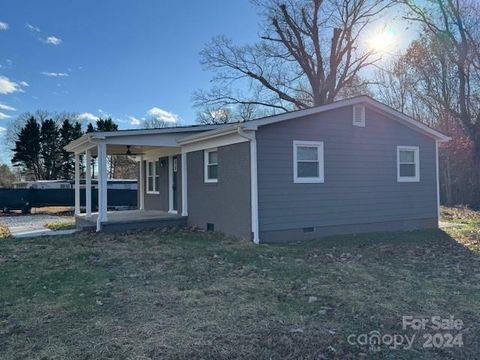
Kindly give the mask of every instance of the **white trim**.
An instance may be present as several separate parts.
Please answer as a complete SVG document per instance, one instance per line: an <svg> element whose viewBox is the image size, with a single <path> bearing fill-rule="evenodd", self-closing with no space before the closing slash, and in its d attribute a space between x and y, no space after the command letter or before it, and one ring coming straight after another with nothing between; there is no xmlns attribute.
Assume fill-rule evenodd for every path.
<svg viewBox="0 0 480 360"><path fill-rule="evenodd" d="M86 176L85 183L85 194L86 217L91 217L92 213L92 209L91 182L91 152L90 150L86 150L85 155Z"/></svg>
<svg viewBox="0 0 480 360"><path fill-rule="evenodd" d="M253 237L253 241L256 245L260 243L259 235L258 200L258 184L257 161L257 150L256 139L254 138L250 140L250 159L251 181L251 222Z"/></svg>
<svg viewBox="0 0 480 360"><path fill-rule="evenodd" d="M401 145L397 147L397 182L420 182L420 160L419 151L420 151L418 146L407 146ZM414 153L415 176L400 176L400 151L413 151Z"/></svg>
<svg viewBox="0 0 480 360"><path fill-rule="evenodd" d="M181 173L182 181L182 216L188 216L188 194L187 173L187 153L183 151L182 150L181 159L181 163L182 175Z"/></svg>
<svg viewBox="0 0 480 360"><path fill-rule="evenodd" d="M356 126L361 127L365 127L365 105L355 105L352 107L353 111L353 125ZM361 113L360 112L361 116L360 121L356 121L359 119L356 119L356 109L360 109Z"/></svg>
<svg viewBox="0 0 480 360"><path fill-rule="evenodd" d="M294 183L324 183L324 143L319 141L307 141L293 140L293 177ZM318 159L317 158L318 166L318 177L298 177L298 168L297 149L299 146L312 147L316 147Z"/></svg>
<svg viewBox="0 0 480 360"><path fill-rule="evenodd" d="M160 164L158 158L157 160L148 160L146 163L146 192L148 194L155 194L155 195L159 194L159 191L156 186L156 179L158 176L159 182L160 180L160 176L157 172L157 168L156 163L158 162L160 167ZM152 185L153 189L154 190L149 189L149 177L153 177ZM153 164L152 168L153 170L153 175L151 175L149 169L150 169L149 164Z"/></svg>
<svg viewBox="0 0 480 360"><path fill-rule="evenodd" d="M237 132L237 126L235 129L235 133L221 134L216 136L210 139L202 139L201 141L197 141L193 143L189 143L182 146L182 151L191 152L203 150L213 148L217 148L221 147L249 141L249 140L244 137L240 136Z"/></svg>
<svg viewBox="0 0 480 360"><path fill-rule="evenodd" d="M74 192L75 196L75 212L74 210L75 215L79 215L80 213L80 155L77 153L75 153L75 188Z"/></svg>
<svg viewBox="0 0 480 360"><path fill-rule="evenodd" d="M435 153L436 159L436 185L437 189L436 193L437 199L437 214L438 222L440 222L440 214L441 216L440 209L440 190L439 171L439 154L438 149L439 145L439 141L436 141Z"/></svg>
<svg viewBox="0 0 480 360"><path fill-rule="evenodd" d="M145 168L143 156L140 156L139 177L139 207L140 211L145 209L144 203L145 191Z"/></svg>
<svg viewBox="0 0 480 360"><path fill-rule="evenodd" d="M207 183L218 183L218 149L216 148L212 148L208 149L204 149L204 182ZM217 178L209 178L208 175L208 166L217 166ZM213 152L217 152L217 163L214 163L210 164L209 161L209 154Z"/></svg>

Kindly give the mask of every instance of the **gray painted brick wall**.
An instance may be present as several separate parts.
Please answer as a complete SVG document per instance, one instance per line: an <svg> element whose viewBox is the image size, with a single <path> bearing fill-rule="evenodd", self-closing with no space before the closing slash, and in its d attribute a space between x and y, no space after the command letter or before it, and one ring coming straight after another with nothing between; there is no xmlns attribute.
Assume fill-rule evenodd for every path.
<svg viewBox="0 0 480 360"><path fill-rule="evenodd" d="M250 240L251 236L250 193L250 151L248 142L218 147L218 183L204 183L204 151L199 151L188 153L187 163L188 203L188 222L205 229L207 223L214 223L215 230Z"/></svg>
<svg viewBox="0 0 480 360"><path fill-rule="evenodd" d="M146 191L147 187L146 182L146 161L144 161L144 172L143 176L144 180L145 198L145 210L156 210L169 211L169 203L168 194L169 188L168 165L168 157L164 157L159 159L165 161L165 167L160 169L160 194L147 194ZM178 153L177 158L177 208L178 213L181 214L182 205L181 182L181 155ZM138 199L139 199L140 194L139 190L137 193ZM140 176L137 177L140 179Z"/></svg>

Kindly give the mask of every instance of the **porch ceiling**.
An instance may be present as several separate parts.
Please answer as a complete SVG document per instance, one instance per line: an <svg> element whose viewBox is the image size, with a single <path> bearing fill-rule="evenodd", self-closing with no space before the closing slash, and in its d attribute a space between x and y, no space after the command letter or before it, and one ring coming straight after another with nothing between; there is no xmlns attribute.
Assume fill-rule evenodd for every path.
<svg viewBox="0 0 480 360"><path fill-rule="evenodd" d="M161 154L165 154L165 156L177 154L180 152L180 147L152 146L146 145L148 146L131 145L127 144L123 145L117 144L107 144L107 155L127 155L128 145L130 151L130 155L134 156L135 155ZM90 149L92 155L95 156L97 155L97 149L98 148L94 147Z"/></svg>

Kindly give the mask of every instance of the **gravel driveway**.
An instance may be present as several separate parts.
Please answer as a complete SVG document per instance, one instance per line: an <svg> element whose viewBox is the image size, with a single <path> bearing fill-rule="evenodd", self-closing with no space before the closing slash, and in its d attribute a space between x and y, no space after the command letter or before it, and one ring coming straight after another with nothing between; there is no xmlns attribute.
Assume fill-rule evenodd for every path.
<svg viewBox="0 0 480 360"><path fill-rule="evenodd" d="M48 223L60 221L69 219L72 217L66 216L53 215L45 214L37 214L25 215L15 214L9 215L4 213L0 218L0 224L8 226L9 229L12 235L29 231L42 230L46 230L45 225Z"/></svg>

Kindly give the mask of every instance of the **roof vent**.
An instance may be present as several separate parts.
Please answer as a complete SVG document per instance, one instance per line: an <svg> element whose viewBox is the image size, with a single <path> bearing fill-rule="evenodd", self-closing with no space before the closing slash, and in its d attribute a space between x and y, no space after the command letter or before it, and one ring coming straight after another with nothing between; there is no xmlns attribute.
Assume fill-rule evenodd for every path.
<svg viewBox="0 0 480 360"><path fill-rule="evenodd" d="M363 105L356 105L354 106L353 107L353 124L354 126L365 127L365 106Z"/></svg>

